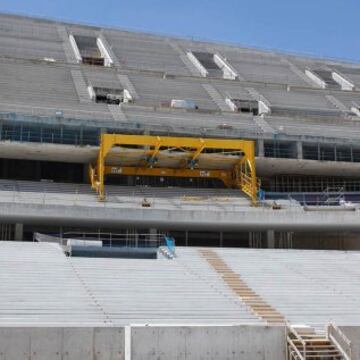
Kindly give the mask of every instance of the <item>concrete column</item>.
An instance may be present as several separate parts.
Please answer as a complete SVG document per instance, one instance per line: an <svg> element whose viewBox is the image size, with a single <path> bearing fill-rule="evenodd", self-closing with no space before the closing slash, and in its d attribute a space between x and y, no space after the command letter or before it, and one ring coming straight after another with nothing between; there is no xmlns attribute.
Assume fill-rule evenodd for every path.
<svg viewBox="0 0 360 360"><path fill-rule="evenodd" d="M151 228L150 230L149 228L149 233L151 242L156 242L157 238L157 229L153 228ZM164 244L159 244L162 245Z"/></svg>
<svg viewBox="0 0 360 360"><path fill-rule="evenodd" d="M302 143L301 141L297 141L296 145L297 155L297 159L303 159L303 150Z"/></svg>
<svg viewBox="0 0 360 360"><path fill-rule="evenodd" d="M264 157L265 155L264 144L264 140L262 139L258 139L257 141L258 153L258 157Z"/></svg>
<svg viewBox="0 0 360 360"><path fill-rule="evenodd" d="M268 230L267 233L267 247L271 249L275 248L275 231L273 230Z"/></svg>
<svg viewBox="0 0 360 360"><path fill-rule="evenodd" d="M16 224L15 225L15 231L14 240L17 241L22 241L23 239L23 224L19 223L18 223Z"/></svg>

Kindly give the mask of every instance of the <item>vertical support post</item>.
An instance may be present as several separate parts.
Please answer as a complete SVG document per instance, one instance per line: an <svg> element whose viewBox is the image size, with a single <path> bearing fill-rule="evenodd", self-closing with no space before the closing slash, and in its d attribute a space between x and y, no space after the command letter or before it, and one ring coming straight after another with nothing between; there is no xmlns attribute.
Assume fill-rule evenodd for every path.
<svg viewBox="0 0 360 360"><path fill-rule="evenodd" d="M15 229L14 240L17 241L22 241L23 239L23 224L19 223L18 223L16 224L15 225Z"/></svg>
<svg viewBox="0 0 360 360"><path fill-rule="evenodd" d="M268 230L267 233L267 247L270 249L274 249L275 247L275 231L273 230Z"/></svg>
<svg viewBox="0 0 360 360"><path fill-rule="evenodd" d="M247 151L246 155L248 163L250 168L251 186L251 198L253 203L256 203L257 199L257 181L255 163L255 157L254 144L253 142L251 146L247 146Z"/></svg>
<svg viewBox="0 0 360 360"><path fill-rule="evenodd" d="M297 159L301 159L299 160L303 159L303 148L302 143L301 141L297 141L296 143L297 155Z"/></svg>
<svg viewBox="0 0 360 360"><path fill-rule="evenodd" d="M105 159L107 154L111 148L114 144L114 140L104 134L101 135L100 147L97 166L98 186L99 201L100 200L104 200L105 198L104 184L105 178Z"/></svg>
<svg viewBox="0 0 360 360"><path fill-rule="evenodd" d="M98 164L98 177L99 181L98 188L99 199L102 200L104 200L105 196L104 189L104 163L103 146L103 142L101 142L99 155Z"/></svg>
<svg viewBox="0 0 360 360"><path fill-rule="evenodd" d="M265 155L264 140L262 139L258 139L257 141L258 153L258 157L265 157Z"/></svg>

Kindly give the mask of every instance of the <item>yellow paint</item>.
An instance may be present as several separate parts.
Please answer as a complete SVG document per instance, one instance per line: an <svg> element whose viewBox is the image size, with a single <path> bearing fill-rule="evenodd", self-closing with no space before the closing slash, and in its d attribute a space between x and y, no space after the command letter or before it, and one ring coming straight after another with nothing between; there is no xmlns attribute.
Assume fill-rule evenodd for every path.
<svg viewBox="0 0 360 360"><path fill-rule="evenodd" d="M183 137L166 137L143 135L111 134L102 134L99 153L96 165L89 165L89 173L92 187L98 192L100 200L104 200L105 196L104 185L105 175L111 174L148 176L214 178L220 179L227 187L239 188L251 198L254 204L256 202L258 185L256 175L255 162L254 141L244 140L195 138ZM137 149L143 149L143 153L147 160L147 166L110 166L105 164L106 159L110 151L115 146L136 146ZM200 156L206 149L218 149L235 151L239 158L235 165L232 169L218 169L200 168L196 162ZM184 156L184 166L175 169L173 168L162 167L156 163L156 157L163 152L162 148L167 149L171 148ZM119 161L121 161L121 154L119 154Z"/></svg>

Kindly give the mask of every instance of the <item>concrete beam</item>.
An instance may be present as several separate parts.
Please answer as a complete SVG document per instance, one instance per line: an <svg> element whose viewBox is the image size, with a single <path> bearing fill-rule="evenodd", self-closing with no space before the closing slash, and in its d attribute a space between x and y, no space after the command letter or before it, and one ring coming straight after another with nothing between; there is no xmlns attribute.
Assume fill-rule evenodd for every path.
<svg viewBox="0 0 360 360"><path fill-rule="evenodd" d="M210 210L205 206L196 206L184 205L183 209L158 207L154 204L151 208L143 208L139 202L115 204L107 203L98 203L94 201L84 205L80 202L69 205L60 205L7 202L0 203L0 223L16 223L64 226L92 226L119 228L156 228L162 230L187 230L210 231L264 231L270 229L278 231L360 231L359 211L340 211L323 209L319 211L305 211L300 207L289 207L278 210L245 206L238 210L229 209L224 212L222 206Z"/></svg>
<svg viewBox="0 0 360 360"><path fill-rule="evenodd" d="M256 159L257 174L261 177L268 177L276 175L289 175L336 176L340 173L342 177L358 177L360 172L360 163L324 161L297 159L289 159L267 158L261 156L263 148L259 140L259 155ZM80 146L56 144L48 144L19 142L1 141L0 146L1 158L46 161L53 161L88 164L90 162L96 160L99 148L96 146Z"/></svg>

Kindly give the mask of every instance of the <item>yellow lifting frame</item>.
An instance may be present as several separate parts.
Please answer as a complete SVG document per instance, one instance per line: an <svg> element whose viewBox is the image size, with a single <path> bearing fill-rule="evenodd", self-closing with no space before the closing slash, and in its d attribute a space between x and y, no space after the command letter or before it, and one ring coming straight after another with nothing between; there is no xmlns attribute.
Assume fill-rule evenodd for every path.
<svg viewBox="0 0 360 360"><path fill-rule="evenodd" d="M255 141L247 140L219 139L211 138L166 137L143 135L111 134L101 134L100 148L96 165L89 164L89 174L92 188L96 190L99 195L100 200L105 200L105 191L104 187L105 175L110 174L147 176L180 177L215 178L219 179L228 187L239 188L250 197L253 203L256 203L257 197L258 184L256 176L255 161ZM240 152L239 160L233 168L228 170L217 169L202 169L196 168L196 160L202 153L206 149L220 149ZM104 163L112 147L117 146L130 146L144 147L144 153L147 157L147 165L139 167L131 166L108 166ZM182 150L187 149L184 153L184 166L177 168L167 168L158 166L155 162L157 156L161 151L161 147Z"/></svg>

